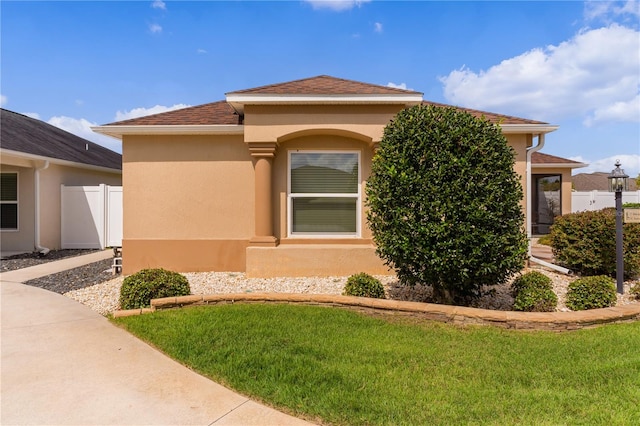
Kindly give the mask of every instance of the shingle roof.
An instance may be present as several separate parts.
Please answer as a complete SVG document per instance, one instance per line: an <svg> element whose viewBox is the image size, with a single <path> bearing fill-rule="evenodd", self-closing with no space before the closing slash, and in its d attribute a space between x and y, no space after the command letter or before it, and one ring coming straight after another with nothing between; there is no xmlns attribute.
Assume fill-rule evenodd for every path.
<svg viewBox="0 0 640 426"><path fill-rule="evenodd" d="M215 102L151 115L117 122L106 125L236 125L241 124L241 118L226 101Z"/></svg>
<svg viewBox="0 0 640 426"><path fill-rule="evenodd" d="M506 115L483 111L455 106L456 109L467 112L476 117L484 117L492 123L497 124L548 124L548 123ZM442 107L452 107L450 105L428 101L423 101L422 105L430 105Z"/></svg>
<svg viewBox="0 0 640 426"><path fill-rule="evenodd" d="M572 177L573 188L577 191L590 191L594 190L601 191L609 191L609 186L608 177L609 173L605 172L595 172L590 174L584 173L580 173L573 176ZM631 191L635 191L639 189L635 178L628 178L628 189Z"/></svg>
<svg viewBox="0 0 640 426"><path fill-rule="evenodd" d="M379 95L390 94L392 95L405 94L421 95L423 93L414 91L391 87L338 78L326 75L319 76L263 86L254 88L228 92L227 95L234 94L260 94L283 95L360 95L364 94L371 95Z"/></svg>
<svg viewBox="0 0 640 426"><path fill-rule="evenodd" d="M573 164L580 165L584 163L552 155L539 152L534 152L531 157L531 164Z"/></svg>
<svg viewBox="0 0 640 426"><path fill-rule="evenodd" d="M419 92L411 91L321 75L314 77L231 92L226 95L371 95L423 95ZM242 124L242 117L238 115L230 104L223 100L216 102L153 115L106 124L107 125L161 125L233 125ZM493 123L500 124L548 124L543 122L494 113L459 107L454 107L478 117L483 116ZM423 101L423 105L432 105L446 107L452 107L449 105L427 101Z"/></svg>
<svg viewBox="0 0 640 426"><path fill-rule="evenodd" d="M5 149L44 157L118 170L122 170L122 156L117 153L99 145L79 137L47 123L27 116L4 109L0 109L0 133L1 147Z"/></svg>

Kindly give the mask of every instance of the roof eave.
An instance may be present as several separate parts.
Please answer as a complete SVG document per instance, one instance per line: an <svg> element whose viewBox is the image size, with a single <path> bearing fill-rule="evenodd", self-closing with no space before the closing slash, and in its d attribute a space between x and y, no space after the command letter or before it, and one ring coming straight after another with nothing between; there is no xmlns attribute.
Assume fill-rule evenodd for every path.
<svg viewBox="0 0 640 426"><path fill-rule="evenodd" d="M239 113L244 113L244 105L351 105L374 105L385 104L404 105L409 106L421 104L423 100L422 94L418 93L404 94L380 94L358 95L294 95L250 94L237 94L229 93L226 98L227 102Z"/></svg>
<svg viewBox="0 0 640 426"><path fill-rule="evenodd" d="M92 131L119 139L126 135L203 135L207 134L226 135L239 135L244 133L244 125L106 125L104 126L97 126L91 127Z"/></svg>
<svg viewBox="0 0 640 426"><path fill-rule="evenodd" d="M532 163L532 168L534 169L557 168L570 168L570 169L586 167L589 165L585 163L537 163L539 164Z"/></svg>
<svg viewBox="0 0 640 426"><path fill-rule="evenodd" d="M33 154L0 148L0 153L4 156L10 156L32 161L47 161L51 163L59 165L79 168L96 171L112 173L122 174L122 170L101 166L94 165L85 163L77 162L50 157Z"/></svg>
<svg viewBox="0 0 640 426"><path fill-rule="evenodd" d="M529 134L545 134L550 133L558 129L560 127L557 125L552 125L544 123L539 124L535 124L499 124L504 134L520 134L524 133Z"/></svg>

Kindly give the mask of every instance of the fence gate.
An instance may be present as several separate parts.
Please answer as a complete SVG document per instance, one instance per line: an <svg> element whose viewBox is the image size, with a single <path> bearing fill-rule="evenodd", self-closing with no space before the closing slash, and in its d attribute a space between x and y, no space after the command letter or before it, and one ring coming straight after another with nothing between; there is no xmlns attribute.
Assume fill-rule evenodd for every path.
<svg viewBox="0 0 640 426"><path fill-rule="evenodd" d="M613 193L605 191L588 191L578 192L574 191L572 194L572 212L600 210L609 207L615 207L615 199ZM622 193L622 203L640 203L640 191L626 191Z"/></svg>
<svg viewBox="0 0 640 426"><path fill-rule="evenodd" d="M61 185L61 248L66 249L103 249L108 246L122 246L122 187L105 185L93 186L69 186Z"/></svg>

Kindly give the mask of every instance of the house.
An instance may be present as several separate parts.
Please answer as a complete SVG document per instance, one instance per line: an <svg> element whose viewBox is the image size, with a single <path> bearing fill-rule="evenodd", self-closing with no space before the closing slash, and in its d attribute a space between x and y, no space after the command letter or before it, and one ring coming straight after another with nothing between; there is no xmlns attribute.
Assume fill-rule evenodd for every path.
<svg viewBox="0 0 640 426"><path fill-rule="evenodd" d="M608 177L612 172L595 172L593 173L580 173L572 176L573 190L576 191L609 191L609 181ZM628 177L628 191L636 191L640 190L637 179L633 177Z"/></svg>
<svg viewBox="0 0 640 426"><path fill-rule="evenodd" d="M126 275L147 267L163 267L178 271L244 271L251 277L323 275L347 275L363 271L375 274L389 273L388 269L376 255L371 233L367 226L363 191L375 151L382 137L384 128L399 110L415 105L432 103L424 101L422 93L337 78L325 75L228 93L225 100L95 127L94 131L121 139L123 144L123 179L124 195L123 264ZM559 159L553 168L543 169L550 157L543 157L533 170L531 156L543 146L545 135L558 127L542 122L467 109L471 114L484 117L499 125L515 152L515 167L528 194L521 202L531 231L531 191L534 173L560 175L561 189L570 188L570 168L576 166L568 160ZM560 212L570 212L570 199L561 198Z"/></svg>
<svg viewBox="0 0 640 426"><path fill-rule="evenodd" d="M122 177L121 155L42 121L4 109L0 109L0 137L1 221L0 230L2 255L39 251L43 253L61 247L61 185L121 185Z"/></svg>

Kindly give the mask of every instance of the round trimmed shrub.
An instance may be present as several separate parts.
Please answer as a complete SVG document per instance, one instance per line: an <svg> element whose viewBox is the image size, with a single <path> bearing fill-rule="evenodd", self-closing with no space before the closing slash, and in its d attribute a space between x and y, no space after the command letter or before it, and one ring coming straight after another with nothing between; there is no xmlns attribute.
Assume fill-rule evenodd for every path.
<svg viewBox="0 0 640 426"><path fill-rule="evenodd" d="M468 305L482 295L485 287L503 283L523 269L527 252L527 240L524 230L524 216L521 204L523 194L519 176L514 169L514 151L509 145L499 126L454 108L420 105L400 111L385 128L381 142L372 162L372 171L366 185L367 218L379 257L395 271L403 285L427 285L432 287L434 300L442 304Z"/></svg>
<svg viewBox="0 0 640 426"><path fill-rule="evenodd" d="M531 271L516 278L512 284L511 290L514 297L514 310L518 311L535 312L551 312L555 311L557 304L557 297L552 288L552 282L550 278L539 272L535 271Z"/></svg>
<svg viewBox="0 0 640 426"><path fill-rule="evenodd" d="M605 275L615 277L616 273L616 208L606 208L598 211L588 211L573 213L556 218L550 232L551 244L555 258L559 264L566 267L579 274L588 276ZM624 223L623 228L623 249L624 275L625 279L632 278L640 275L640 223Z"/></svg>
<svg viewBox="0 0 640 426"><path fill-rule="evenodd" d="M142 270L125 278L122 285L120 293L120 305L121 309L134 309L138 308L149 307L151 299L167 297L181 296L190 294L190 288L188 280L181 274L160 268Z"/></svg>
<svg viewBox="0 0 640 426"><path fill-rule="evenodd" d="M580 278L569 284L566 299L566 306L575 311L608 307L615 305L617 300L616 291L616 283L611 277L600 275Z"/></svg>
<svg viewBox="0 0 640 426"><path fill-rule="evenodd" d="M348 279L344 289L343 295L376 298L385 298L384 288L381 282L377 279L366 273L361 273L350 276Z"/></svg>

